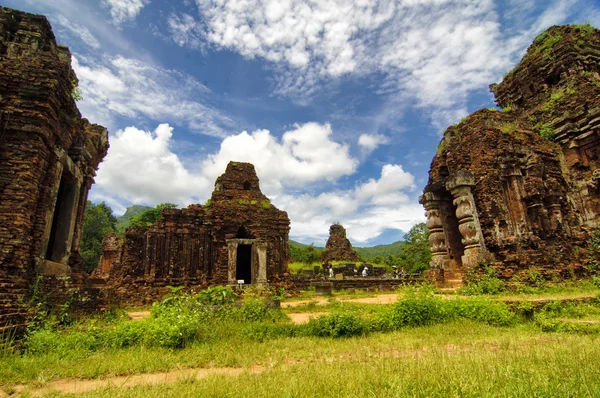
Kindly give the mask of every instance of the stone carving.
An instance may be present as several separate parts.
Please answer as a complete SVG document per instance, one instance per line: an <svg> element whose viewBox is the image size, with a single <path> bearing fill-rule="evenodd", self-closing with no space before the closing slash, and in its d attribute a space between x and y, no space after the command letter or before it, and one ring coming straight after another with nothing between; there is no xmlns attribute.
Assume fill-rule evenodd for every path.
<svg viewBox="0 0 600 398"><path fill-rule="evenodd" d="M321 261L324 263L329 263L333 261L343 261L356 262L360 261L358 253L352 249L352 246L350 242L346 237L346 229L340 224L337 223L330 226L330 236L326 244L326 248L321 255Z"/></svg>
<svg viewBox="0 0 600 398"><path fill-rule="evenodd" d="M289 220L286 212L278 210L260 190L258 177L252 164L239 162L230 162L224 174L218 177L210 201L205 205L191 205L184 209L167 209L163 211L162 218L150 227L134 227L128 228L122 241L115 243L112 234L105 237L103 247L102 268L108 270L107 285L121 302L139 303L161 297L165 292L165 285L178 285L201 288L210 285L236 284L242 280L247 284L264 284L285 281L287 277ZM119 252L114 252L116 246Z"/></svg>
<svg viewBox="0 0 600 398"><path fill-rule="evenodd" d="M64 281L83 268L79 248L83 215L88 193L99 163L106 154L108 147L108 136L105 129L82 118L71 95L78 80L70 66L71 54L67 48L57 45L50 26L45 17L0 7L0 304L0 327L22 324L26 319L26 310L22 303L29 286L38 275L47 275L49 280L59 275ZM53 283L52 289L61 290L60 285ZM77 286L76 280L70 280L71 287Z"/></svg>
<svg viewBox="0 0 600 398"><path fill-rule="evenodd" d="M504 112L486 109L475 112L459 124L447 129L438 152L431 164L428 183L420 200L426 209L431 236L430 241L433 255L430 275L439 285L448 285L449 280L461 284L468 271L482 272L481 264L489 264L497 270L500 277L508 279L534 269L548 278L570 277L572 273L583 273L589 257L587 246L591 232L600 226L600 192L596 188L600 167L600 159L596 155L600 141L600 77L598 70L600 55L600 32L589 26L564 26L551 28L538 37L520 63L501 83L490 87Z"/></svg>

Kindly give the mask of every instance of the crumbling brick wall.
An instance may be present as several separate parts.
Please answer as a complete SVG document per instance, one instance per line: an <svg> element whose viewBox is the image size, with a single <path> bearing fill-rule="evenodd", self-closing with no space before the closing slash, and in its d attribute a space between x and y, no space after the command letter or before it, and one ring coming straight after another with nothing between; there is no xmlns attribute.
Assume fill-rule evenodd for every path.
<svg viewBox="0 0 600 398"><path fill-rule="evenodd" d="M217 179L210 201L205 205L192 205L183 209L164 209L160 220L150 227L129 227L121 244L115 243L113 235L105 238L103 259L114 258L113 264L102 266L110 268L107 283L121 302L134 303L150 302L167 292L166 286L184 286L197 289L210 285L221 285L237 283L236 270L237 264L237 246L248 246L248 261L251 265L251 270L246 276L253 283L278 283L287 277L289 220L286 212L276 209L260 190L258 178L252 164L239 162L230 162L224 174ZM120 254L114 256L113 247L121 246ZM261 263L265 274L261 276Z"/></svg>
<svg viewBox="0 0 600 398"><path fill-rule="evenodd" d="M103 127L91 124L79 114L72 95L77 79L70 65L71 57L68 48L57 45L50 26L45 17L0 7L0 286L0 326L23 324L28 309L22 303L30 285L37 275L49 272L67 274L80 265L79 246L82 219L88 192L98 165L107 152L108 144L107 132Z"/></svg>
<svg viewBox="0 0 600 398"><path fill-rule="evenodd" d="M590 256L587 246L591 230L599 227L600 196L598 186L598 145L600 138L600 31L588 26L563 26L550 28L536 39L519 65L498 85L490 86L502 111L486 109L475 112L460 123L447 129L431 164L429 181L421 200L427 211L433 257L431 275L441 284L461 284L469 271L482 272L482 265L491 264L502 278L526 277L531 272L541 273L547 278L565 278L584 271Z"/></svg>
<svg viewBox="0 0 600 398"><path fill-rule="evenodd" d="M341 224L337 223L330 226L330 230L329 231L330 235L326 244L326 248L321 255L321 261L326 264L335 261L345 261L356 262L360 261L358 253L352 249L352 245L346 236L346 230Z"/></svg>

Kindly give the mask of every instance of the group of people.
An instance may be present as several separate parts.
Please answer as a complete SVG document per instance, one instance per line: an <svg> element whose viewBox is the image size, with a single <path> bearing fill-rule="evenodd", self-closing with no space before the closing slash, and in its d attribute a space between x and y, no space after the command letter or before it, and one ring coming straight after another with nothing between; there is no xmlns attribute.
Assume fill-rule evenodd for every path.
<svg viewBox="0 0 600 398"><path fill-rule="evenodd" d="M399 274L398 267L394 265L393 267L392 265L393 271L393 278L396 279L398 279L400 275L401 276L403 277L407 275L403 266Z"/></svg>
<svg viewBox="0 0 600 398"><path fill-rule="evenodd" d="M406 273L404 267L402 267L400 273L397 266L393 266L393 278L398 280L399 276L406 276ZM367 265L365 265L361 273L361 277L365 278L368 276L369 270L369 269ZM329 265L329 278L332 279L335 277L334 273L333 266ZM356 278L358 275L358 268L354 267L354 274Z"/></svg>

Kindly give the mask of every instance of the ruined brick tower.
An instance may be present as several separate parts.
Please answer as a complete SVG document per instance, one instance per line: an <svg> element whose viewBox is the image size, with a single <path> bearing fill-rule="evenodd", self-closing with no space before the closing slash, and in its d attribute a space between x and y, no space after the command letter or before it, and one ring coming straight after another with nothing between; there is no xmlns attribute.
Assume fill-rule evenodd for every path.
<svg viewBox="0 0 600 398"><path fill-rule="evenodd" d="M168 285L195 287L235 284L241 279L246 284L262 284L280 281L286 275L289 258L288 239L290 223L287 213L274 207L260 189L258 178L252 163L230 162L224 174L217 178L211 198L205 205L191 205L184 209L163 209L162 218L150 227L129 227L122 242L113 235L107 236L103 246L102 269L108 284L114 291L117 299L123 302L138 303L158 298L165 293L164 287Z"/></svg>
<svg viewBox="0 0 600 398"><path fill-rule="evenodd" d="M588 25L553 27L541 34L529 48L521 63L498 85L491 86L497 102L505 111L480 110L446 131L431 165L429 181L420 200L427 212L432 258L430 275L441 285L461 285L468 271L481 272L484 264L491 264L502 278L522 277L533 270L548 278L565 277L586 271L586 264L591 260L588 244L590 236L600 225L600 41L600 32Z"/></svg>
<svg viewBox="0 0 600 398"><path fill-rule="evenodd" d="M321 253L321 261L324 263L329 263L333 261L343 261L356 262L360 261L358 253L352 249L352 245L346 236L346 230L341 224L337 223L331 225L329 230L330 236L327 241L325 250Z"/></svg>
<svg viewBox="0 0 600 398"><path fill-rule="evenodd" d="M71 54L66 47L58 46L50 26L45 17L0 7L0 327L23 324L26 313L22 300L37 274L68 274L80 265L79 247L82 220L88 192L99 163L106 154L108 146L108 138L106 130L81 118L72 95L78 80L70 66Z"/></svg>

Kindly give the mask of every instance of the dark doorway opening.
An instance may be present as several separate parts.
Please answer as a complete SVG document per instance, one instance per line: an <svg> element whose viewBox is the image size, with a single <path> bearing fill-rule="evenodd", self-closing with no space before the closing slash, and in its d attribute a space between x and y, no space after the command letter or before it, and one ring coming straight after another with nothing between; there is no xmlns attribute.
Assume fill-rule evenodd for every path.
<svg viewBox="0 0 600 398"><path fill-rule="evenodd" d="M52 225L46 253L46 259L57 262L61 261L70 248L67 247L69 239L72 233L71 227L74 210L77 204L77 199L78 193L76 180L70 180L63 176L60 183L52 221Z"/></svg>
<svg viewBox="0 0 600 398"><path fill-rule="evenodd" d="M244 284L252 284L252 245L238 245L237 251L236 274L236 280L244 280Z"/></svg>
<svg viewBox="0 0 600 398"><path fill-rule="evenodd" d="M465 248L462 242L462 236L459 230L459 222L456 216L456 207L453 203L452 196L448 193L445 194L440 206L443 216L443 220L442 220L446 234L447 240L447 244L450 258L458 268L462 266L462 258Z"/></svg>
<svg viewBox="0 0 600 398"><path fill-rule="evenodd" d="M245 183L244 181L243 188L245 190L249 190L251 189L251 185L247 180Z"/></svg>

